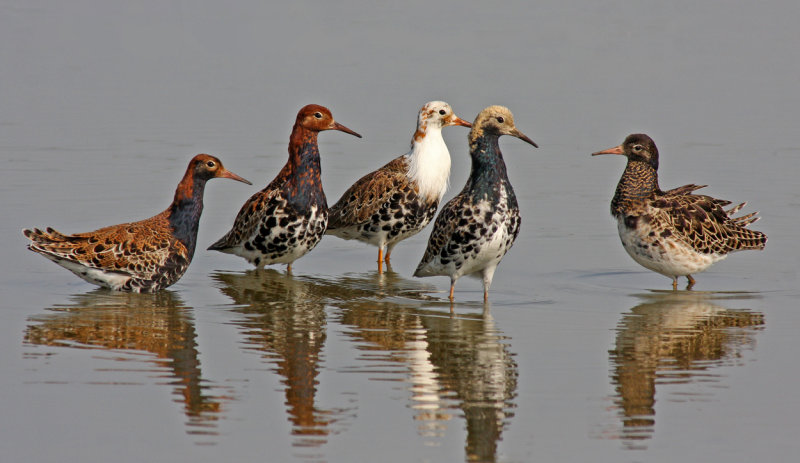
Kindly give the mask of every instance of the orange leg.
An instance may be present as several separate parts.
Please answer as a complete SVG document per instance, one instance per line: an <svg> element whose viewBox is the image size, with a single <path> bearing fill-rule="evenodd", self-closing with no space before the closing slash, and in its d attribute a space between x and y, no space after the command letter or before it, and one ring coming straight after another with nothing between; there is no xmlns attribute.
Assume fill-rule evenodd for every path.
<svg viewBox="0 0 800 463"><path fill-rule="evenodd" d="M696 281L691 275L687 275L688 282L687 289L687 290L692 289L692 288L696 282Z"/></svg>
<svg viewBox="0 0 800 463"><path fill-rule="evenodd" d="M390 261L393 250L394 245L389 245L386 247L386 251L384 259L386 266L386 270L388 271L392 271L391 260Z"/></svg>
<svg viewBox="0 0 800 463"><path fill-rule="evenodd" d="M383 272L383 260L384 262L383 253L383 248L379 246L378 258L378 262L377 260L378 266L378 272L379 274Z"/></svg>
<svg viewBox="0 0 800 463"><path fill-rule="evenodd" d="M451 283L449 294L449 299L451 302L454 301L454 283Z"/></svg>

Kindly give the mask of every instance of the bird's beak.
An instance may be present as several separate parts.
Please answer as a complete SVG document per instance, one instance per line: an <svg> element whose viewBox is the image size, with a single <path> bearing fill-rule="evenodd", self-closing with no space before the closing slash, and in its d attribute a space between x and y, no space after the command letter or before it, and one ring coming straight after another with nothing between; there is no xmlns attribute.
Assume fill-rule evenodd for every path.
<svg viewBox="0 0 800 463"><path fill-rule="evenodd" d="M456 125L463 126L471 128L472 124L469 122L458 117L453 114L447 121L447 125Z"/></svg>
<svg viewBox="0 0 800 463"><path fill-rule="evenodd" d="M622 155L623 153L623 147L624 146L620 145L615 147L601 151L596 152L592 153L592 156L609 154Z"/></svg>
<svg viewBox="0 0 800 463"><path fill-rule="evenodd" d="M528 143L537 148L538 148L538 145L528 137L521 132L517 129L515 127L509 134L520 139Z"/></svg>
<svg viewBox="0 0 800 463"><path fill-rule="evenodd" d="M330 129L337 130L353 135L359 138L362 138L362 136L356 132L337 122L335 122L331 125Z"/></svg>
<svg viewBox="0 0 800 463"><path fill-rule="evenodd" d="M226 178L234 180L250 185L252 185L253 184L249 181L234 173L227 170L220 170L217 175L217 177L222 178Z"/></svg>

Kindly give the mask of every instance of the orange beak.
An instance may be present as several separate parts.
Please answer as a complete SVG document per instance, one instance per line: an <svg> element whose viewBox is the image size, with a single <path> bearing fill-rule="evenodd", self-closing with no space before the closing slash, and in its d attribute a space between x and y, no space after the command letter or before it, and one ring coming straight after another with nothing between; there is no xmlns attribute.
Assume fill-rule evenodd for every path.
<svg viewBox="0 0 800 463"><path fill-rule="evenodd" d="M623 147L624 146L620 145L615 147L601 151L596 152L592 153L592 156L608 154L622 155L623 153Z"/></svg>
<svg viewBox="0 0 800 463"><path fill-rule="evenodd" d="M456 125L463 126L471 128L472 127L471 123L458 117L453 114L447 121L446 125L450 126L451 125Z"/></svg>

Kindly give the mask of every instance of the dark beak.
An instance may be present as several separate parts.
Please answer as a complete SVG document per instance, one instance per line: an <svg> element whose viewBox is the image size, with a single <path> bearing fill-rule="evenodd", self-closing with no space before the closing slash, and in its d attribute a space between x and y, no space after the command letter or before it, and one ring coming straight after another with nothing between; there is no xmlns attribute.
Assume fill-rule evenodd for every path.
<svg viewBox="0 0 800 463"><path fill-rule="evenodd" d="M509 134L520 139L524 141L537 148L538 148L538 145L528 137L518 130L516 129L515 129Z"/></svg>
<svg viewBox="0 0 800 463"><path fill-rule="evenodd" d="M620 145L615 147L601 151L596 152L592 153L592 156L609 154L622 155L623 155L623 147L624 146Z"/></svg>
<svg viewBox="0 0 800 463"><path fill-rule="evenodd" d="M337 122L334 122L332 126L331 125L331 129L337 130L353 135L359 138L362 138L362 136L356 132Z"/></svg>
<svg viewBox="0 0 800 463"><path fill-rule="evenodd" d="M216 177L222 178L226 178L234 180L250 185L253 184L249 181L232 172L223 169L223 170L218 171Z"/></svg>

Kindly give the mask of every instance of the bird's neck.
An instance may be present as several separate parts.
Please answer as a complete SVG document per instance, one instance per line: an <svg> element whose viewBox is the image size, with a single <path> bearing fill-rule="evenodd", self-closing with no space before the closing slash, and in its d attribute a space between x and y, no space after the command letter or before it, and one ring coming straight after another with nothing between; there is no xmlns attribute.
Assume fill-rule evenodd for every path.
<svg viewBox="0 0 800 463"><path fill-rule="evenodd" d="M629 160L617 186L616 191L611 203L611 212L613 216L623 215L638 203L651 197L655 192L660 191L656 169L646 162L641 161Z"/></svg>
<svg viewBox="0 0 800 463"><path fill-rule="evenodd" d="M506 194L510 194L510 199L515 201L513 191L509 186L506 167L499 146L499 136L494 134L484 134L470 140L470 153L472 161L471 170L468 185L472 191L473 195L491 200L495 200L501 196L501 189L507 189Z"/></svg>
<svg viewBox="0 0 800 463"><path fill-rule="evenodd" d="M327 205L321 182L321 166L317 140L319 132L306 129L296 124L290 137L289 152L289 160L287 164L289 168L286 192L288 202L302 209L317 205Z"/></svg>
<svg viewBox="0 0 800 463"><path fill-rule="evenodd" d="M429 127L421 138L417 133L413 138L411 149L408 155L408 176L418 187L420 196L430 201L440 201L447 189L449 179L451 164L450 154L441 134L441 128L435 127Z"/></svg>
<svg viewBox="0 0 800 463"><path fill-rule="evenodd" d="M199 222L203 209L203 197L206 180L196 179L188 173L178 185L173 202L167 210L167 216L173 232L174 236L186 246L189 252L189 257L191 260L195 247Z"/></svg>

